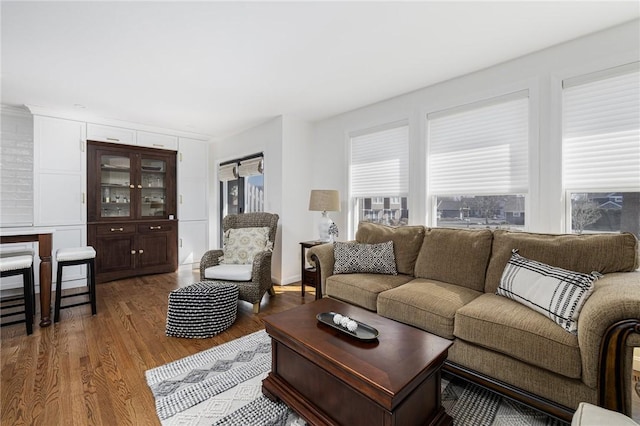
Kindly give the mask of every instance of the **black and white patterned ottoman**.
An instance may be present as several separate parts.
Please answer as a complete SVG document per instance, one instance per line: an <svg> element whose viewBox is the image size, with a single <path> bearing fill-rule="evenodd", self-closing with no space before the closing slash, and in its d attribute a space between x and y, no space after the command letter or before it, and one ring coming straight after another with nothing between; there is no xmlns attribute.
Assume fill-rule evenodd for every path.
<svg viewBox="0 0 640 426"><path fill-rule="evenodd" d="M166 330L166 336L190 338L206 338L211 337L225 330L232 325L236 318L238 299L238 288L235 284L211 281L195 283L173 291L169 294Z"/></svg>

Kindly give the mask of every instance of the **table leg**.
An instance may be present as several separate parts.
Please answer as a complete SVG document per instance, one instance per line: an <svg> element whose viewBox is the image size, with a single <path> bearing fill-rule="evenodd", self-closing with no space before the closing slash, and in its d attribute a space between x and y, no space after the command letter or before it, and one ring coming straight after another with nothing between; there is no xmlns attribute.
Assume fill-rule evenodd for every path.
<svg viewBox="0 0 640 426"><path fill-rule="evenodd" d="M41 316L40 327L45 327L50 326L52 322L50 317L51 299L52 273L52 234L40 234L38 240L39 245L40 267L40 298Z"/></svg>

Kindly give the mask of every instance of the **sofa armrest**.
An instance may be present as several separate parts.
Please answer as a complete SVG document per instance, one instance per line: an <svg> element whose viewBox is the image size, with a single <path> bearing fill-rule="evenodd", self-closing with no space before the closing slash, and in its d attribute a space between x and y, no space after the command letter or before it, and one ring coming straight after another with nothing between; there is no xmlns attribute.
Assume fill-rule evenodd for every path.
<svg viewBox="0 0 640 426"><path fill-rule="evenodd" d="M219 258L223 256L223 250L219 249L213 249L215 250L210 250L205 253L202 257L200 263L200 279L204 281L205 277L204 274L206 269L212 266L219 265Z"/></svg>
<svg viewBox="0 0 640 426"><path fill-rule="evenodd" d="M307 260L316 267L316 273L320 276L321 290L321 294L326 295L326 287L325 289L326 278L333 275L334 265L335 260L334 257L334 250L332 242L312 247L307 252Z"/></svg>
<svg viewBox="0 0 640 426"><path fill-rule="evenodd" d="M621 378L629 385L630 372L623 372L623 365L630 365L631 360L625 360L632 352L625 349L627 338L631 333L640 332L640 271L632 272L606 274L596 282L594 291L583 307L578 320L578 341L582 358L583 382L590 387L599 389L599 405L621 411L625 409L622 395L612 393L619 393L611 386ZM625 383L615 383L619 391L626 392ZM618 407L612 407L616 399Z"/></svg>

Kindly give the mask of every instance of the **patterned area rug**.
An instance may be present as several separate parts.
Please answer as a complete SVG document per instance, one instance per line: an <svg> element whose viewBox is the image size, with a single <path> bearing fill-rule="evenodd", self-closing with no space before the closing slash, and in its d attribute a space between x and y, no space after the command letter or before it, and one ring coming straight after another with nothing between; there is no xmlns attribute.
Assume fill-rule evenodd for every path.
<svg viewBox="0 0 640 426"><path fill-rule="evenodd" d="M213 425L244 426L252 425L261 426L302 426L306 423L283 403L271 401L262 395L261 386L271 367L270 337L263 330L196 354L147 371L146 380L156 400L156 410L161 423L166 426L190 426ZM453 417L455 426L512 426L567 426L564 423L467 382L447 377L442 380L442 400L445 410Z"/></svg>

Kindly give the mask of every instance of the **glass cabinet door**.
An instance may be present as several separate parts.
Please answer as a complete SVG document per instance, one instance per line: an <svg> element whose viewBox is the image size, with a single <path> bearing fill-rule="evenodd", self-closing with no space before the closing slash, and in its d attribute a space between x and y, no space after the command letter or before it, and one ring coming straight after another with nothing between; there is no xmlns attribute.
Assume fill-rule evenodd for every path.
<svg viewBox="0 0 640 426"><path fill-rule="evenodd" d="M113 154L102 154L100 157L100 184L101 192L100 197L101 201L100 218L112 218L119 217L124 218L132 216L131 205L131 189L134 187L132 183L131 160L129 156Z"/></svg>
<svg viewBox="0 0 640 426"><path fill-rule="evenodd" d="M141 159L140 171L141 169L141 207L140 216L144 217L167 218L167 165L166 161L161 159L147 158L143 156Z"/></svg>

